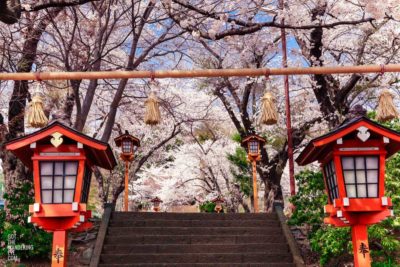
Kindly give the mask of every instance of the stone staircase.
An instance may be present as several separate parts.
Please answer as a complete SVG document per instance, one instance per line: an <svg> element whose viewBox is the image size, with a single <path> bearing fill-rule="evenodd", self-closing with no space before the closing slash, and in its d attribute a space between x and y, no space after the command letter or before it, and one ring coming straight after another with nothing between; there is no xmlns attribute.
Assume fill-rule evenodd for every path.
<svg viewBox="0 0 400 267"><path fill-rule="evenodd" d="M98 266L104 267L153 266L224 266L228 267L241 266L256 266L289 267L296 266L291 253L277 214L227 214L205 213L146 213L124 212L111 212L107 229L104 235L103 245L99 252Z"/></svg>

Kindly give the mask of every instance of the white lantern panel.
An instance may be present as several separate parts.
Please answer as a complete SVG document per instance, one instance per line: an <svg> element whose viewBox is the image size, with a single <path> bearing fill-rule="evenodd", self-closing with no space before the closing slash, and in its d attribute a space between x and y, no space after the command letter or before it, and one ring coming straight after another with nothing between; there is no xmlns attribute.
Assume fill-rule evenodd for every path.
<svg viewBox="0 0 400 267"><path fill-rule="evenodd" d="M64 203L71 202L72 204L73 200L74 190L65 190L64 193Z"/></svg>
<svg viewBox="0 0 400 267"><path fill-rule="evenodd" d="M63 175L63 164L64 166L63 162L55 162L55 167L54 174L57 175Z"/></svg>
<svg viewBox="0 0 400 267"><path fill-rule="evenodd" d="M42 203L46 204L48 203L52 203L52 191L48 191L46 190L47 191L42 191L41 199L42 197Z"/></svg>
<svg viewBox="0 0 400 267"><path fill-rule="evenodd" d="M347 197L351 198L355 198L356 196L356 186L354 185L347 185L346 188L347 193Z"/></svg>
<svg viewBox="0 0 400 267"><path fill-rule="evenodd" d="M40 165L40 174L43 175L53 175L53 162L41 162Z"/></svg>
<svg viewBox="0 0 400 267"><path fill-rule="evenodd" d="M356 173L357 178L357 182L358 184L362 183L366 183L365 170L357 170Z"/></svg>
<svg viewBox="0 0 400 267"><path fill-rule="evenodd" d="M77 175L78 162L66 162L65 165L65 175Z"/></svg>
<svg viewBox="0 0 400 267"><path fill-rule="evenodd" d="M355 158L356 164L356 169L361 170L365 169L365 162L363 157L357 157Z"/></svg>
<svg viewBox="0 0 400 267"><path fill-rule="evenodd" d="M257 141L250 141L249 146L250 153L251 153L255 154L258 153L258 147L259 145Z"/></svg>
<svg viewBox="0 0 400 267"><path fill-rule="evenodd" d="M378 197L378 185L376 184L368 184L368 193L369 197Z"/></svg>
<svg viewBox="0 0 400 267"><path fill-rule="evenodd" d="M355 183L355 178L354 171L344 171L344 177L346 185L348 183Z"/></svg>
<svg viewBox="0 0 400 267"><path fill-rule="evenodd" d="M76 176L66 176L65 179L65 185L64 187L68 189L69 187L69 189L73 189L75 188Z"/></svg>
<svg viewBox="0 0 400 267"><path fill-rule="evenodd" d="M342 160L342 166L344 170L353 170L354 168L354 159L351 157L343 157Z"/></svg>
<svg viewBox="0 0 400 267"><path fill-rule="evenodd" d="M62 203L62 198L63 190L54 190L53 203Z"/></svg>
<svg viewBox="0 0 400 267"><path fill-rule="evenodd" d="M365 184L361 184L363 185L357 185L358 194L358 198L363 198L367 197L367 189Z"/></svg>
<svg viewBox="0 0 400 267"><path fill-rule="evenodd" d="M343 174L347 193L347 197L352 198L374 198L378 197L379 169L379 156L360 156L352 157L346 156L342 158Z"/></svg>
<svg viewBox="0 0 400 267"><path fill-rule="evenodd" d="M63 187L63 176L55 176L54 179L54 188L57 189L62 189Z"/></svg>
<svg viewBox="0 0 400 267"><path fill-rule="evenodd" d="M52 189L52 177L41 177L41 188L44 189Z"/></svg>
<svg viewBox="0 0 400 267"><path fill-rule="evenodd" d="M123 154L124 153L131 153L132 151L132 144L131 140L127 139L128 140L123 140L122 145Z"/></svg>
<svg viewBox="0 0 400 267"><path fill-rule="evenodd" d="M379 163L379 157L366 157L366 161L367 169L378 169Z"/></svg>
<svg viewBox="0 0 400 267"><path fill-rule="evenodd" d="M367 170L367 182L370 183L378 183L378 170Z"/></svg>

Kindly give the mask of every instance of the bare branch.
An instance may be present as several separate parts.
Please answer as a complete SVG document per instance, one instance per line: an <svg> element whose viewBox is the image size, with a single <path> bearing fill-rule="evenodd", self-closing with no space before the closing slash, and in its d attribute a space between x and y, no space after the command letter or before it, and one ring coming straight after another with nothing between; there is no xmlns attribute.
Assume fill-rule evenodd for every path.
<svg viewBox="0 0 400 267"><path fill-rule="evenodd" d="M51 0L47 1L38 1L35 5L28 8L24 8L23 6L21 11L25 12L29 12L42 10L44 9L58 7L58 8L74 6L81 5L91 2L99 1L101 0Z"/></svg>

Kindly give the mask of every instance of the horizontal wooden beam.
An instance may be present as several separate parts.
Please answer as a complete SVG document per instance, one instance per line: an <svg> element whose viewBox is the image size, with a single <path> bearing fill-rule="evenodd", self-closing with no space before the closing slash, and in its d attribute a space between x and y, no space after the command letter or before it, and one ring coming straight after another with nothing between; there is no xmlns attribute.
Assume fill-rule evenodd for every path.
<svg viewBox="0 0 400 267"><path fill-rule="evenodd" d="M253 69L249 68L241 69L210 69L188 70L171 70L149 71L109 71L87 72L56 72L4 73L0 73L0 80L70 80L93 79L115 79L138 78L156 78L160 79L165 78L184 78L207 77L240 77L249 76L251 77L269 75L273 76L278 75L290 75L329 74L371 73L388 72L400 72L400 64L391 64L387 65L371 65L349 66L316 67L302 68L271 68Z"/></svg>

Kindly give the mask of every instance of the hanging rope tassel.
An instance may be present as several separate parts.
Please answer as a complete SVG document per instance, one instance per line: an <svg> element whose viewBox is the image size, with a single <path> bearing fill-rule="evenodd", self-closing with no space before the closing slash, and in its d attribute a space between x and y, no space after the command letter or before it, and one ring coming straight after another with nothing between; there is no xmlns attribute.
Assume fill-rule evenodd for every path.
<svg viewBox="0 0 400 267"><path fill-rule="evenodd" d="M155 125L161 122L161 115L159 107L159 101L156 96L154 92L151 92L148 98L145 102L146 113L145 114L144 122L149 125Z"/></svg>
<svg viewBox="0 0 400 267"><path fill-rule="evenodd" d="M271 90L271 86L269 81L267 81L266 91L267 90L268 90L264 95L261 100L262 102L261 110L260 123L262 123L268 125L272 125L277 123L278 119L278 115L275 103L275 99L271 93L269 91Z"/></svg>
<svg viewBox="0 0 400 267"><path fill-rule="evenodd" d="M33 96L28 108L27 115L28 124L32 127L35 128L41 128L47 125L48 123L48 119L45 114L43 108L43 101L39 93L40 87L39 89L39 84Z"/></svg>
<svg viewBox="0 0 400 267"><path fill-rule="evenodd" d="M392 93L388 90L383 90L379 97L379 100L377 110L377 120L381 122L389 121L390 120L398 117L399 114L393 102L393 97Z"/></svg>

